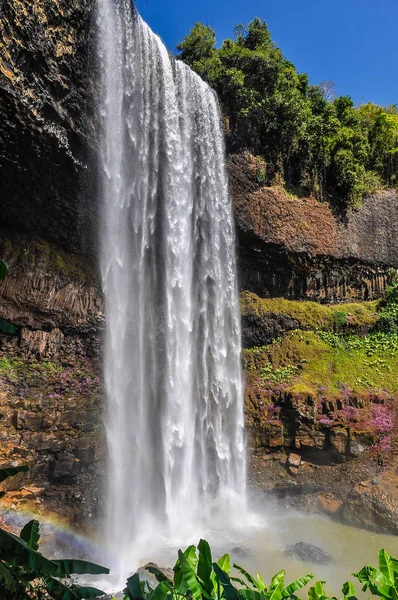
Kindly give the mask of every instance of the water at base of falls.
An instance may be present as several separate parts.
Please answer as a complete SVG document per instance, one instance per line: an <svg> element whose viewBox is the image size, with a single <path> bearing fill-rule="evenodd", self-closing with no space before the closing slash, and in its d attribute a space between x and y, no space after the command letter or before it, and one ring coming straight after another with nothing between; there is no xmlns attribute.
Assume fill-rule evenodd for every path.
<svg viewBox="0 0 398 600"><path fill-rule="evenodd" d="M172 60L163 44L135 12L129 0L98 0L99 56L103 81L100 108L104 126L101 169L102 189L101 269L106 303L105 375L108 404L106 427L109 452L106 535L108 548L118 557L121 571L131 572L143 555L165 540L178 545L194 541L215 526L227 528L245 519L246 485L242 379L240 360L240 314L236 275L234 226L225 165L224 141L217 98L212 90L182 62Z"/></svg>

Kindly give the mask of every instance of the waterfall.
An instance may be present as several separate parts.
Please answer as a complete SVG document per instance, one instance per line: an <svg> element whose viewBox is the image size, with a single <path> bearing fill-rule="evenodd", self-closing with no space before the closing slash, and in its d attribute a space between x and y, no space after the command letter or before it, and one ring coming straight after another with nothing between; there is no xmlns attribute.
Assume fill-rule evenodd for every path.
<svg viewBox="0 0 398 600"><path fill-rule="evenodd" d="M236 275L234 226L226 172L223 132L216 94L191 69L171 57L161 41L135 12L130 0L99 0L99 57L103 79L100 105L103 124L101 175L102 193L101 268L106 305L106 324L104 368L108 406L105 421L109 453L107 505L107 544L125 561L131 561L130 548L145 539L195 534L215 519L226 519L243 510L246 486L239 300Z"/></svg>

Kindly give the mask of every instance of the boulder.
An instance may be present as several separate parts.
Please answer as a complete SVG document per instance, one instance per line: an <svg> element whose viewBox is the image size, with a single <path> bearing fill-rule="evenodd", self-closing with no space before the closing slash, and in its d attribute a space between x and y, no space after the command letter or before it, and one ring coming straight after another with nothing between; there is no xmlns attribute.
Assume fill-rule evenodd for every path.
<svg viewBox="0 0 398 600"><path fill-rule="evenodd" d="M317 564L328 564L333 562L333 558L328 552L323 550L311 543L303 542L298 542L298 543L288 546L285 551L285 554L291 557L301 561Z"/></svg>

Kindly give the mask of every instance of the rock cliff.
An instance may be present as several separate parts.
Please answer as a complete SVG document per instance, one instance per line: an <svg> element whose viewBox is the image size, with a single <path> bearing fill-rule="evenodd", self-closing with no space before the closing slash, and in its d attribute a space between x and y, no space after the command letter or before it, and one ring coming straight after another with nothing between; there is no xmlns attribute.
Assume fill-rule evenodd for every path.
<svg viewBox="0 0 398 600"><path fill-rule="evenodd" d="M9 277L0 284L0 316L16 327L13 335L0 335L0 464L28 462L32 471L11 481L16 489L23 480L25 490L7 497L15 504L27 504L64 513L73 521L98 511L97 476L104 446L100 415L103 399L100 346L103 323L103 304L96 273L96 242L98 198L95 173L98 148L98 130L95 114L96 66L93 60L93 0L3 0L0 9L0 256L10 263ZM228 165L238 236L238 256L241 288L264 298L286 298L336 304L380 298L398 262L398 193L386 191L366 199L362 207L343 218L333 213L328 204L288 195L281 187L266 188L261 182L261 162L247 153L229 156ZM248 381L246 408L253 457L252 482L282 490L317 488L313 504L350 521L362 506L369 526L376 526L372 514L382 514L385 506L398 506L393 491L383 505L383 489L393 490L395 482L380 483L383 466L364 452L376 442L371 431L358 431L333 420L333 414L346 408L338 395L322 404L319 390L258 389L249 376L258 377L265 364L254 364L256 349L246 362ZM244 313L244 341L247 352L299 331L311 335L315 324L297 308L256 310L252 305ZM364 335L374 327L376 307L348 309L348 332ZM377 521L377 526L391 531L395 508L387 508ZM307 359L288 348L282 358L283 369L299 356L300 370ZM357 398L358 409L369 409L373 403L366 393ZM337 480L343 482L340 496L328 495ZM265 415L267 405L278 408L278 415ZM333 330L334 317L329 313L325 329ZM376 483L365 481L369 472ZM262 350L269 360L271 350Z"/></svg>
<svg viewBox="0 0 398 600"><path fill-rule="evenodd" d="M92 100L94 92L95 66L92 60L93 28L93 0L59 0L39 2L35 0L4 0L0 7L0 172L1 224L11 228L29 232L59 243L67 249L84 251L90 246L92 252L95 227L95 180L93 176L95 160L95 131Z"/></svg>
<svg viewBox="0 0 398 600"><path fill-rule="evenodd" d="M281 188L268 188L259 183L259 163L251 154L246 153L239 155L230 155L228 165L238 233L241 288L252 291L262 296L310 299L325 302L343 302L356 299L367 300L380 297L388 280L390 270L398 268L398 191L384 191L366 199L360 209L352 212L344 219L334 214L327 203L321 203L313 199L290 196Z"/></svg>
<svg viewBox="0 0 398 600"><path fill-rule="evenodd" d="M0 314L14 325L15 330L12 335L0 335L0 463L3 467L13 464L29 464L30 472L10 482L14 492L7 495L6 501L16 506L58 513L76 523L99 510L97 487L102 481L97 477L104 449L101 415L103 407L103 391L101 379L100 337L103 324L103 302L93 269L85 259L68 254L55 246L26 234L1 234L0 236L0 253L9 263L9 275L0 285ZM23 480L23 491L18 490Z"/></svg>

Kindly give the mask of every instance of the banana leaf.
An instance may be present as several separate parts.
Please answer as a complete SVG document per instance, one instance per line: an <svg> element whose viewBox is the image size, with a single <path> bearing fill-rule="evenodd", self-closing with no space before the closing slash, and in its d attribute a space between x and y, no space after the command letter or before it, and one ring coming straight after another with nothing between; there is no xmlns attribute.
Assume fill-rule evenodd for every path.
<svg viewBox="0 0 398 600"><path fill-rule="evenodd" d="M257 589L259 588L259 584L250 573L247 572L244 568L239 565L238 566L236 563L232 566L236 569L242 574L253 587Z"/></svg>
<svg viewBox="0 0 398 600"><path fill-rule="evenodd" d="M69 587L56 579L51 578L46 581L46 588L49 594L56 600L86 600L105 595L105 592L93 587L79 587L75 586Z"/></svg>
<svg viewBox="0 0 398 600"><path fill-rule="evenodd" d="M293 595L298 590L302 588L314 578L314 575L310 574L307 574L301 578L297 579L291 583L284 589L282 591L282 598L287 598Z"/></svg>
<svg viewBox="0 0 398 600"><path fill-rule="evenodd" d="M29 549L37 551L39 547L38 543L40 538L39 528L40 526L38 520L32 520L24 526L20 534L20 538L28 545Z"/></svg>
<svg viewBox="0 0 398 600"><path fill-rule="evenodd" d="M232 584L230 579L227 573L221 569L217 563L213 563L213 568L216 575L219 581L223 588L223 595L226 600L238 600L238 593Z"/></svg>
<svg viewBox="0 0 398 600"><path fill-rule="evenodd" d="M212 570L212 556L210 547L207 541L201 539L198 545L199 558L198 559L197 575L201 582L204 590L210 595L215 587L211 578Z"/></svg>
<svg viewBox="0 0 398 600"><path fill-rule="evenodd" d="M178 554L179 558L179 563L181 568L182 578L180 585L180 590L176 589L177 593L185 593L190 592L190 594L194 600L202 600L202 591L201 586L196 576L194 569L192 565L193 560L189 560L188 556L192 556L192 552L187 556L180 550ZM196 559L196 552L195 557Z"/></svg>
<svg viewBox="0 0 398 600"><path fill-rule="evenodd" d="M147 565L144 569L154 575L158 582L168 582L172 585L172 581L165 575L163 571L156 567Z"/></svg>
<svg viewBox="0 0 398 600"><path fill-rule="evenodd" d="M128 579L126 587L123 591L124 595L130 600L143 600L143 594L142 590L141 583L138 573L136 573Z"/></svg>
<svg viewBox="0 0 398 600"><path fill-rule="evenodd" d="M21 566L32 571L40 575L56 575L58 567L56 563L46 558L39 552L30 549L28 545L20 538L0 528L0 560L8 563L14 566Z"/></svg>
<svg viewBox="0 0 398 600"><path fill-rule="evenodd" d="M156 588L153 591L150 596L150 600L163 600L169 596L173 595L173 588L169 581L165 581L160 582Z"/></svg>
<svg viewBox="0 0 398 600"><path fill-rule="evenodd" d="M52 561L58 565L57 577L67 577L73 574L90 574L94 575L103 574L109 574L109 569L100 565L82 560L68 559L59 559Z"/></svg>
<svg viewBox="0 0 398 600"><path fill-rule="evenodd" d="M8 568L4 563L0 562L0 580L2 580L6 589L12 592L16 590L17 588L17 584L13 576Z"/></svg>

